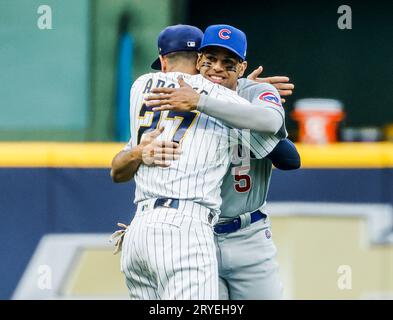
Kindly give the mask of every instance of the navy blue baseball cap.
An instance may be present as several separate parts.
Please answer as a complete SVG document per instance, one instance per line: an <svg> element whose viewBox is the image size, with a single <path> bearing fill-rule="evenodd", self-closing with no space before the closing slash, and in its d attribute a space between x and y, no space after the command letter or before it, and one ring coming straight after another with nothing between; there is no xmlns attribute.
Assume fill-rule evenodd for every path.
<svg viewBox="0 0 393 320"><path fill-rule="evenodd" d="M232 26L223 24L217 25L212 25L208 27L205 31L201 45L199 49L200 51L204 48L211 46L217 46L225 48L236 54L241 60L246 60L247 40L246 36L244 32Z"/></svg>
<svg viewBox="0 0 393 320"><path fill-rule="evenodd" d="M203 37L203 32L198 28L194 26L178 24L179 25L169 26L160 32L158 39L158 47L159 55L163 56L170 53L174 52L183 51L198 51ZM161 63L159 57L152 63L151 68L157 70L161 70Z"/></svg>

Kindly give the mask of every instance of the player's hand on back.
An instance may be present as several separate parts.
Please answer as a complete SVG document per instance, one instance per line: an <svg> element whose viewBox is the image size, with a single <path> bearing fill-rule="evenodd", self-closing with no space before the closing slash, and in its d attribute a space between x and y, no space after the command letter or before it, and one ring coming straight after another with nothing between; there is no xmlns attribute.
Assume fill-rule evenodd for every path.
<svg viewBox="0 0 393 320"><path fill-rule="evenodd" d="M289 78L285 76L277 76L261 78L258 76L263 72L263 68L264 67L260 66L247 76L247 79L255 81L259 83L269 83L273 85L278 91L281 97L285 96L289 96L292 95L295 85L289 82ZM282 103L285 103L285 99L281 98Z"/></svg>
<svg viewBox="0 0 393 320"><path fill-rule="evenodd" d="M186 83L182 77L179 77L178 80L180 87L178 88L154 88L151 90L151 94L145 97L145 105L153 107L152 111L160 111L169 110L181 112L188 112L196 109L200 98L200 94L194 90L191 86Z"/></svg>
<svg viewBox="0 0 393 320"><path fill-rule="evenodd" d="M180 147L178 143L170 141L163 141L156 139L163 131L165 127L160 127L150 132L143 134L141 138L140 146L142 149L142 161L145 165L152 166L169 167L171 164L171 162L178 159L181 153Z"/></svg>

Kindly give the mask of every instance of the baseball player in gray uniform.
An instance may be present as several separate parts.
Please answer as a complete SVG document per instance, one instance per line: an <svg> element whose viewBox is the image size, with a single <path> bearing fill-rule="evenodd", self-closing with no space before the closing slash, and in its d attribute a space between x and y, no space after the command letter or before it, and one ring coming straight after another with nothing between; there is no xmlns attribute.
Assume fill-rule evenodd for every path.
<svg viewBox="0 0 393 320"><path fill-rule="evenodd" d="M238 128L248 128L266 135L252 134L246 139L247 145L258 158L263 158L274 148L278 140L274 135L282 125L282 116L266 108L260 108L239 97L235 92L213 83L198 75L192 76L187 74L196 73L195 62L183 53L199 45L202 36L195 27L185 26L168 27L160 35L159 43L161 68L163 72L143 75L132 86L130 96L131 140L128 146L113 159L111 174L115 181L124 181L133 176L135 150L143 139L144 133L162 126L166 127L156 139L163 142L170 141L172 149L176 149L181 144L182 154L175 158L170 166L151 166L139 160L138 170L135 175L136 189L135 200L137 211L125 235L122 253L121 269L125 274L131 298L138 299L218 299L218 271L212 227L215 224L221 203L220 188L224 176L230 165L231 145L229 128L220 121L202 112L181 112L153 110L145 104L143 96L158 87L172 88L177 85L176 80L179 74L202 95L211 96L217 101L224 101L235 111L240 112L240 108L244 114L236 120L228 116L222 118L228 123ZM250 116L256 119L250 121Z"/></svg>
<svg viewBox="0 0 393 320"><path fill-rule="evenodd" d="M220 279L220 299L280 299L282 295L282 287L278 271L278 264L275 258L277 250L273 242L271 228L266 209L266 202L272 171L272 163L269 158L259 159L250 159L249 165L236 164L232 163L230 169L224 179L222 187L222 201L220 219L215 228L215 237ZM271 86L267 84L256 84L251 81L243 79L238 82L237 90L240 95L250 101L258 103L258 97L272 90Z"/></svg>
<svg viewBox="0 0 393 320"><path fill-rule="evenodd" d="M266 200L272 172L272 160L267 158L257 160L255 157L247 160L243 159L237 163L232 162L231 166L224 179L221 195L222 199L221 212L219 222L215 226L215 239L218 260L220 281L220 299L280 299L282 295L282 287L278 272L278 265L275 258L277 250L273 242L270 223L266 208ZM272 85L244 79L237 80L239 74L231 74L225 66L225 60L234 53L244 61L244 57L226 38L232 35L232 27L225 25L215 25L207 28L201 45L202 54L198 61L198 68L202 75L215 82L237 91L239 95L254 104L261 104L261 107L270 107L282 114L282 108L278 92ZM161 93L162 97L154 96L155 101L152 105L159 105L158 100L162 99L167 104L159 110L170 110L187 111L196 109L203 112L210 111L212 101L206 101L211 99L193 94L191 88L183 87L175 90L154 90L155 93ZM289 145L289 159L296 160L290 164L290 169L297 169L300 165L300 158L296 150ZM287 136L284 123L280 129L282 138ZM220 35L224 31L224 39Z"/></svg>

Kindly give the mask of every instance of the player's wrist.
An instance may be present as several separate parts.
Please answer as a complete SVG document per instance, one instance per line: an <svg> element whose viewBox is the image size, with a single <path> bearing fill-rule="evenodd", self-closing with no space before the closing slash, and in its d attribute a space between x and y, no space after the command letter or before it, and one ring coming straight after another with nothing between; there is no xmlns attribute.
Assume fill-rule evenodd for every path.
<svg viewBox="0 0 393 320"><path fill-rule="evenodd" d="M196 110L197 110L199 101L200 101L201 94L200 94L195 91L194 90L195 94L192 98L192 106L191 111Z"/></svg>
<svg viewBox="0 0 393 320"><path fill-rule="evenodd" d="M143 160L143 151L145 147L145 145L141 143L142 144L137 145L130 153L130 157L129 160L132 161L138 160L142 162Z"/></svg>

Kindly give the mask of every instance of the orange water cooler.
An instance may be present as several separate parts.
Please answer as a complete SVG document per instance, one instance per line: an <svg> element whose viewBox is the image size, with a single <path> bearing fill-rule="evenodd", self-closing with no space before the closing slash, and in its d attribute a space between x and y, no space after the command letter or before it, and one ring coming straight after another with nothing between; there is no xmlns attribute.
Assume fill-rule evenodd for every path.
<svg viewBox="0 0 393 320"><path fill-rule="evenodd" d="M299 126L299 142L310 144L323 144L332 143L337 141L337 130L338 124L345 116L342 103L340 101L333 99L326 99L309 98L305 99L301 99L295 102L294 109L291 115L293 119L297 121Z"/></svg>

